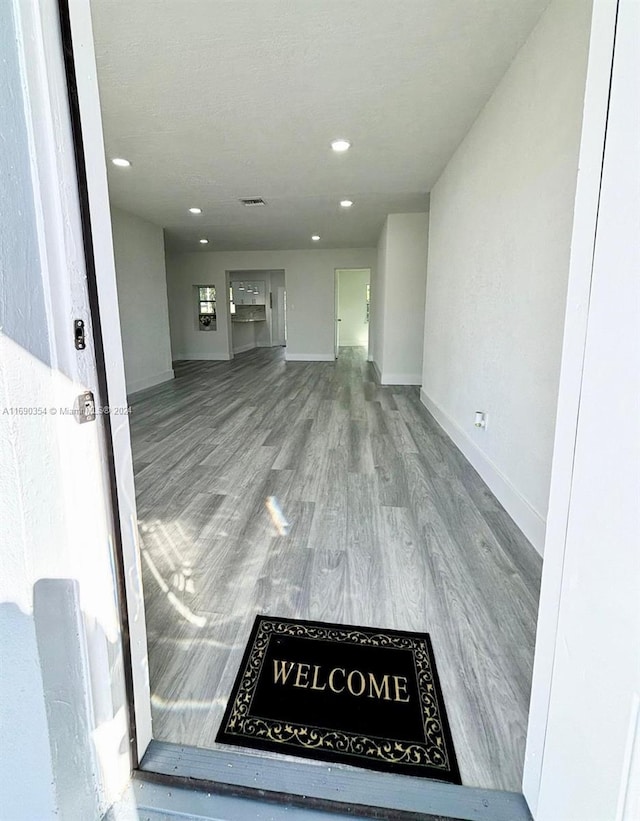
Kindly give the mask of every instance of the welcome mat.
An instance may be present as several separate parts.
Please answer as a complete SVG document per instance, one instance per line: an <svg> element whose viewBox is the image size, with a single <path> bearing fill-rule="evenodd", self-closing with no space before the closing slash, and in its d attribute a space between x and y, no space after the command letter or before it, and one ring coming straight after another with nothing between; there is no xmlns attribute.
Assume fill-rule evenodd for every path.
<svg viewBox="0 0 640 821"><path fill-rule="evenodd" d="M461 784L460 776L428 634L257 616L216 741L373 769L431 778Z"/></svg>

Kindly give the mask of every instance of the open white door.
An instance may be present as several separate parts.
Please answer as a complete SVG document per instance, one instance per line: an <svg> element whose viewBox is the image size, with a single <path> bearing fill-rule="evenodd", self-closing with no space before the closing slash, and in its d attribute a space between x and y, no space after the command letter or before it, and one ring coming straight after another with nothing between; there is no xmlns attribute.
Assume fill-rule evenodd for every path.
<svg viewBox="0 0 640 821"><path fill-rule="evenodd" d="M127 405L106 170L89 3L82 0L61 1L43 0L22 5L22 25L32 34L28 39L33 53L26 55L30 77L34 139L41 141L35 153L42 165L38 170L42 188L43 218L51 231L50 253L54 253L57 235L66 234L66 246L56 251L64 256L51 261L51 271L63 266L72 303L65 307L64 287L56 288L61 304L53 306L53 314L61 324L59 337L72 339L71 317L79 317L85 321L86 350L73 349L64 373L77 373L81 384L93 389L97 406L114 410L98 413L95 423L83 427L84 437L92 436L99 451L103 485L111 489L110 500L113 509L112 558L119 581L120 609L129 709L134 719L129 735L134 763L142 758L151 739L151 715L146 633ZM86 501L74 500L86 520L91 520L91 505L106 497L91 484L91 477L76 470L77 488L86 488ZM55 145L55 156L47 156L51 143ZM60 19L64 49L60 48Z"/></svg>
<svg viewBox="0 0 640 821"><path fill-rule="evenodd" d="M640 222L640 103L638 99L640 7L636 0L618 0L614 47L611 39L616 4L595 4L591 60L613 53L610 90L601 101L608 105L604 154L600 153L601 173L592 271L583 301L575 301L577 290L569 291L568 312L584 310L584 354L577 392L568 368L561 381L559 426L575 392L579 398L575 444L565 471L555 457L540 618L553 609L556 583L559 587L557 629L551 649L543 620L538 635L525 792L537 821L600 819L614 821L636 821L640 816L640 490L640 246L637 239ZM551 676L545 705L535 694L546 672ZM555 567L557 525L562 524L562 566ZM565 342L566 355L576 322L570 321ZM540 767L538 786L532 776L537 761ZM577 208L576 221L586 216ZM542 738L537 731L544 717Z"/></svg>

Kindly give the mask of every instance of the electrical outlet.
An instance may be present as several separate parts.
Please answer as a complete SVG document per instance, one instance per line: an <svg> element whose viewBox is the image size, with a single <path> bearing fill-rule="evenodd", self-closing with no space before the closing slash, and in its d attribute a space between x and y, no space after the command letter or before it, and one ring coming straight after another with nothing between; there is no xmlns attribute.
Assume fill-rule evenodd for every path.
<svg viewBox="0 0 640 821"><path fill-rule="evenodd" d="M475 427L482 429L486 429L488 420L488 414L483 411L475 411L475 419L474 423Z"/></svg>

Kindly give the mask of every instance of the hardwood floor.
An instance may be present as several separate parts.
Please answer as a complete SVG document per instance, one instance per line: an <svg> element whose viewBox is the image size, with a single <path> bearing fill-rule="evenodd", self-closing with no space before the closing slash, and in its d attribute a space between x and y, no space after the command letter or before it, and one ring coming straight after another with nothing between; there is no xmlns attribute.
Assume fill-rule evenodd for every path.
<svg viewBox="0 0 640 821"><path fill-rule="evenodd" d="M131 424L147 615L154 736L160 740L215 748L214 738L256 613L430 632L464 785L520 791L542 561L470 465L422 406L416 388L378 386L362 349L344 348L336 363L286 363L280 348L254 350L227 362L177 362L175 380L134 396ZM264 503L274 496L290 526L285 532Z"/></svg>

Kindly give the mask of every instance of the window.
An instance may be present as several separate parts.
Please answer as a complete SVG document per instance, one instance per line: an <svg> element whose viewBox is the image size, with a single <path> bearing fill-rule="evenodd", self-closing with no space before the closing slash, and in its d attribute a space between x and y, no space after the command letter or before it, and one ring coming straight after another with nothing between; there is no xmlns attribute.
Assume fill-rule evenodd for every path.
<svg viewBox="0 0 640 821"><path fill-rule="evenodd" d="M203 331L217 330L216 299L216 295L215 286L198 286L199 312L199 329Z"/></svg>
<svg viewBox="0 0 640 821"><path fill-rule="evenodd" d="M229 288L230 310L230 312L232 315L236 313L236 308L235 303L233 297L233 288L230 284Z"/></svg>

